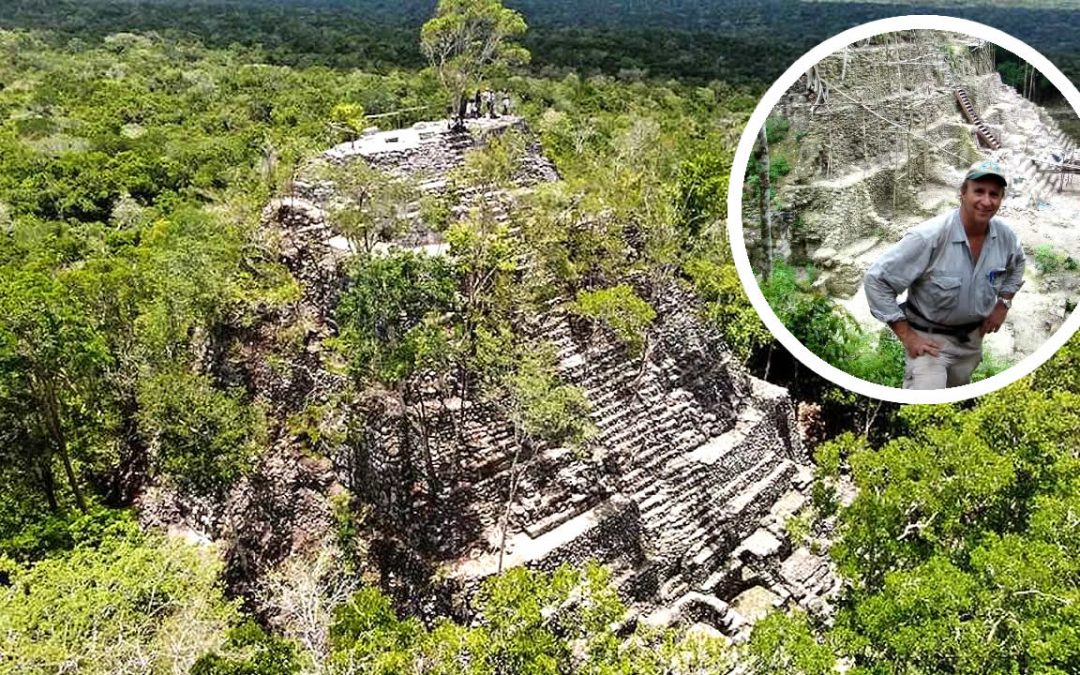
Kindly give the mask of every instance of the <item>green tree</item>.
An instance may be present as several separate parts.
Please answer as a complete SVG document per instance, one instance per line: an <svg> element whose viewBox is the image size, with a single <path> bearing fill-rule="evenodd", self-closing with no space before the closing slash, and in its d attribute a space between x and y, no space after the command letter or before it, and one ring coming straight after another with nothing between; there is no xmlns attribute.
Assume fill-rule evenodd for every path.
<svg viewBox="0 0 1080 675"><path fill-rule="evenodd" d="M415 619L399 619L384 595L373 589L363 589L337 611L331 634L336 665L367 673L413 673L419 675L498 675L516 673L540 675L572 672L590 675L620 675L634 673L653 675L687 675L705 672L724 672L732 667L732 653L723 639L686 635L675 629L645 629L642 625L625 638L616 632L627 623L628 613L612 584L609 570L590 563L579 570L565 565L550 573L516 567L486 580L475 599L477 620L469 628L443 618L430 631Z"/></svg>
<svg viewBox="0 0 1080 675"><path fill-rule="evenodd" d="M421 48L430 65L434 68L444 89L449 96L456 116L463 114L463 98L468 89L475 88L484 77L493 75L511 65L528 62L529 51L511 41L525 33L527 27L520 13L503 6L500 0L439 0L433 17L421 29Z"/></svg>
<svg viewBox="0 0 1080 675"><path fill-rule="evenodd" d="M445 239L449 246L448 259L459 281L457 321L461 329L454 348L460 397L465 398L480 380L485 378L478 345L483 333L489 336L505 334L513 313L528 305L531 286L522 283L519 272L520 242L512 233L513 215L503 216L511 208L500 194L511 188L513 175L519 169L525 149L523 136L511 130L490 138L484 146L466 153L462 166L452 174L452 183L456 192L477 192L481 197L470 206L467 214L450 224L445 231Z"/></svg>
<svg viewBox="0 0 1080 675"><path fill-rule="evenodd" d="M390 241L396 236L400 235L409 222L409 207L418 199L415 188L407 181L372 168L363 159L341 164L328 164L316 173L334 183L343 201L330 210L331 224L347 238L355 251L364 254L370 253L376 243Z"/></svg>
<svg viewBox="0 0 1080 675"><path fill-rule="evenodd" d="M731 168L732 156L730 150L712 149L683 162L679 167L677 200L678 216L681 225L693 237L699 236L727 218L727 194Z"/></svg>
<svg viewBox="0 0 1080 675"><path fill-rule="evenodd" d="M540 444L580 449L596 430L589 416L591 406L583 391L578 387L561 383L555 371L555 354L548 344L516 343L507 328L494 332L480 328L473 362L479 372L482 395L510 419L514 432L514 441L500 532L498 568L501 572L512 507L517 496L518 484Z"/></svg>
<svg viewBox="0 0 1080 675"><path fill-rule="evenodd" d="M334 131L343 135L346 141L354 141L363 131L366 123L363 105L351 102L340 102L330 110L330 122Z"/></svg>
<svg viewBox="0 0 1080 675"><path fill-rule="evenodd" d="M744 363L757 351L770 344L773 338L750 303L746 295L733 263L726 258L726 252L718 253L716 248L706 247L704 253L689 258L683 271L691 278L696 291L705 301L704 318L721 333L725 342Z"/></svg>
<svg viewBox="0 0 1080 675"><path fill-rule="evenodd" d="M639 297L629 285L621 284L612 288L593 291L580 291L570 307L571 312L604 324L611 329L631 354L640 356L645 349L648 338L648 329L656 317L656 312L649 303Z"/></svg>
<svg viewBox="0 0 1080 675"><path fill-rule="evenodd" d="M166 371L147 379L139 386L140 428L148 441L151 471L194 493L221 497L251 466L266 440L264 421L259 410L245 401L243 392L217 390L209 378L184 371Z"/></svg>
<svg viewBox="0 0 1080 675"><path fill-rule="evenodd" d="M835 671L836 657L829 646L818 643L805 614L797 610L789 614L779 611L774 611L754 625L753 632L745 650L749 671L755 675L828 675Z"/></svg>
<svg viewBox="0 0 1080 675"><path fill-rule="evenodd" d="M295 644L285 639L269 635L251 619L231 629L222 650L224 654L214 651L200 657L191 668L190 675L288 675L301 672L302 665Z"/></svg>
<svg viewBox="0 0 1080 675"><path fill-rule="evenodd" d="M73 457L73 446L92 425L100 410L96 396L98 382L109 362L109 356L102 336L85 306L75 301L70 288L70 275L56 269L56 264L40 258L25 265L7 266L0 275L0 375L3 379L0 390L6 405L15 406L30 415L23 419L25 461L34 468L38 484L45 493L50 509L57 510L59 505L53 474L54 457L60 462L76 505L82 511L87 511L87 501L80 486Z"/></svg>
<svg viewBox="0 0 1080 675"><path fill-rule="evenodd" d="M413 377L423 372L439 372L447 368L451 360L450 330L446 317L455 315L456 281L446 259L421 253L403 252L357 259L351 277L351 287L340 301L336 311L340 332L336 342L349 361L349 369L360 389L379 384L391 387L404 405L410 438L413 434L411 411L414 405L419 415L416 425L430 490L434 494L438 493L439 485L428 437L427 403L422 384Z"/></svg>
<svg viewBox="0 0 1080 675"><path fill-rule="evenodd" d="M1066 514L1079 503L1080 484L1075 481L1080 462L1070 449L1080 417L1080 400L1075 392L1041 392L1025 380L986 397L972 408L911 406L900 413L910 432L875 450L845 441L838 454L847 456L859 494L850 506L840 511L840 538L832 547L842 572L854 585L850 600L838 616L833 635L839 647L869 668L894 668L896 663L918 672L1074 672L1080 665L1080 640L1075 629L1079 600L1077 554L1080 541Z"/></svg>
<svg viewBox="0 0 1080 675"><path fill-rule="evenodd" d="M218 580L222 565L215 551L154 535L142 536L130 521L115 529L97 545L81 547L23 566L0 557L0 563L9 579L9 584L0 588L0 651L5 655L4 670L23 673L51 673L63 670L100 674L124 672L167 673L187 671L202 652L219 647L225 631L238 617L236 604L224 599Z"/></svg>

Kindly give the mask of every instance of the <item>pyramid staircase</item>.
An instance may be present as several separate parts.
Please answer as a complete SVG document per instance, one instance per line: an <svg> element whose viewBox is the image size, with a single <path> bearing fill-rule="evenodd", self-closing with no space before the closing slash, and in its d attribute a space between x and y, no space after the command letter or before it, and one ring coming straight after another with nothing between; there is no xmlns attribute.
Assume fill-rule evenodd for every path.
<svg viewBox="0 0 1080 675"><path fill-rule="evenodd" d="M1014 179L1014 183L1022 187L1031 205L1036 206L1046 201L1053 192L1061 193L1071 183L1073 174L1080 173L1080 153L1077 149L1075 141L1063 131L1056 130L1050 141L1050 147L1057 148L1054 152L1048 153L1041 157L1023 156L1017 167L1009 169L1019 180Z"/></svg>

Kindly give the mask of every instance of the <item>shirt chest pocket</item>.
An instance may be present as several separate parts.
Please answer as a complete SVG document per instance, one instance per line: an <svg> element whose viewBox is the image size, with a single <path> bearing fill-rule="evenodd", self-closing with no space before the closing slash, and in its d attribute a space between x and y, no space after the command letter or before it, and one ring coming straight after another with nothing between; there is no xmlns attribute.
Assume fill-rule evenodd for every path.
<svg viewBox="0 0 1080 675"><path fill-rule="evenodd" d="M959 302L962 282L960 277L940 275L932 275L924 286L926 300L929 305L928 309L936 314L944 313L956 308Z"/></svg>
<svg viewBox="0 0 1080 675"><path fill-rule="evenodd" d="M1004 283L1010 272L1012 260L1010 256L1000 255L988 258L978 289L979 293L978 297L982 305L981 310L987 312L993 307Z"/></svg>

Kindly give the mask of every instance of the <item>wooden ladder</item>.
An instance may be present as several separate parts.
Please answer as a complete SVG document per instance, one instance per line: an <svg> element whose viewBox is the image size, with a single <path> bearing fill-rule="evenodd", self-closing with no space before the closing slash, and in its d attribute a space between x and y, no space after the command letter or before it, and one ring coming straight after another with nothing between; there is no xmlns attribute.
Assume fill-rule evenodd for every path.
<svg viewBox="0 0 1080 675"><path fill-rule="evenodd" d="M954 92L956 98L966 119L975 126L978 138L987 146L996 151L1002 147L1000 141L986 123L981 118L975 110L971 101L965 89L961 88L956 88Z"/></svg>

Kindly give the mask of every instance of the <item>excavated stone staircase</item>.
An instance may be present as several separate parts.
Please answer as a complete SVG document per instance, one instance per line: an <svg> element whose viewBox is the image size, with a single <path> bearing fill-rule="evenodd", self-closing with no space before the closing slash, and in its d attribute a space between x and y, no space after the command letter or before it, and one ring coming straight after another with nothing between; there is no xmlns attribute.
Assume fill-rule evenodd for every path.
<svg viewBox="0 0 1080 675"><path fill-rule="evenodd" d="M532 505L515 504L502 565L524 564L548 570L564 562L581 563L594 558L613 566L621 588L657 621L706 620L724 631L745 624L726 602L745 589L740 563L731 556L771 517L778 524L776 536L785 538L781 522L806 502L804 495L795 501L796 507L778 516L773 512L783 496L800 495L810 482L808 459L794 431L794 414L786 391L747 376L718 346L719 342L693 318L692 303L672 292L654 334L654 345L644 361L630 356L608 335L593 343L575 335L569 318L555 311L543 318L537 333L558 348L560 378L583 389L592 406L591 418L597 428L590 457L577 457L563 449L544 449L521 476L518 494ZM499 548L483 544L499 540L500 521L488 518L494 530L451 563L452 575L467 585L498 570ZM505 459L487 480L503 484L502 502L508 493L509 467ZM551 456L558 457L558 473L585 478L567 490L568 480L552 480ZM479 455L510 454L510 446L494 450L503 436L492 436ZM794 591L782 590L775 597L794 597ZM785 582L778 576L770 582L782 588Z"/></svg>

